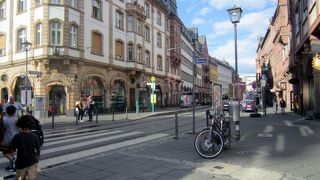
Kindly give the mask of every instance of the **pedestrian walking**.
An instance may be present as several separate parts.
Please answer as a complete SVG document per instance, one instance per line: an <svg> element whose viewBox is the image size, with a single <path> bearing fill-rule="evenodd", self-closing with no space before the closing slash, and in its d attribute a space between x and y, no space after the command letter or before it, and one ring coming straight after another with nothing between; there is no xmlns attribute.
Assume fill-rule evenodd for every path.
<svg viewBox="0 0 320 180"><path fill-rule="evenodd" d="M33 133L29 130L31 129L33 125L33 121L30 115L22 115L18 120L16 124L19 129L20 127L20 132L14 136L9 146L10 147L14 150L17 150L17 157L15 162L16 172L16 179L23 180L27 178L29 180L35 180L37 175L37 164L39 160L40 152L40 141L36 134Z"/></svg>
<svg viewBox="0 0 320 180"><path fill-rule="evenodd" d="M87 106L89 118L89 121L92 122L93 114L94 104L95 104L92 98L93 97L89 95L87 98L86 106Z"/></svg>
<svg viewBox="0 0 320 180"><path fill-rule="evenodd" d="M260 106L260 102L259 97L256 97L255 104L256 102L256 112L257 114Z"/></svg>
<svg viewBox="0 0 320 180"><path fill-rule="evenodd" d="M16 128L16 123L18 119L14 114L15 114L16 110L15 106L8 106L6 110L7 114L7 116L5 116L3 120L4 134L2 143L3 149L3 155L9 160L9 164L5 169L10 172L13 172L14 170L15 153L14 152L9 146L10 143L12 139L19 131L17 127Z"/></svg>
<svg viewBox="0 0 320 180"><path fill-rule="evenodd" d="M278 108L278 104L277 99L278 98L274 97L273 102L273 106L275 114L277 114Z"/></svg>
<svg viewBox="0 0 320 180"><path fill-rule="evenodd" d="M79 122L83 122L84 109L84 105L81 99L80 97L80 99L76 104L77 119L81 121Z"/></svg>
<svg viewBox="0 0 320 180"><path fill-rule="evenodd" d="M286 103L282 97L280 101L281 114L284 114L285 113Z"/></svg>
<svg viewBox="0 0 320 180"><path fill-rule="evenodd" d="M14 96L10 96L9 98L9 102L6 103L3 108L3 112L6 117L6 110L8 106L14 106L16 109L16 111L14 115L15 116L18 118L20 116L19 111L19 110L23 112L25 112L24 108L23 107L20 102L15 101L15 100Z"/></svg>

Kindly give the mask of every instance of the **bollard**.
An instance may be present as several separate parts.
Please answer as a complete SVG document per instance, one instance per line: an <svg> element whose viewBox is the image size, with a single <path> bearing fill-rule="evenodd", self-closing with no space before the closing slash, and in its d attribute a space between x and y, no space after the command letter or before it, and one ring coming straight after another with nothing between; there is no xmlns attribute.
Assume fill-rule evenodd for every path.
<svg viewBox="0 0 320 180"><path fill-rule="evenodd" d="M54 129L54 109L52 112L52 129Z"/></svg>
<svg viewBox="0 0 320 180"><path fill-rule="evenodd" d="M206 112L206 124L208 128L209 126L209 112L210 114L209 108Z"/></svg>
<svg viewBox="0 0 320 180"><path fill-rule="evenodd" d="M79 124L79 118L78 120L79 114L81 112L77 112L79 113L76 113L76 126L80 125Z"/></svg>
<svg viewBox="0 0 320 180"><path fill-rule="evenodd" d="M127 106L126 109L126 121L128 119L128 115Z"/></svg>
<svg viewBox="0 0 320 180"><path fill-rule="evenodd" d="M178 134L178 115L176 111L175 114L175 135L174 139L179 139Z"/></svg>
<svg viewBox="0 0 320 180"><path fill-rule="evenodd" d="M95 111L96 115L96 123L98 123L98 109L97 108L95 109L96 113Z"/></svg>
<svg viewBox="0 0 320 180"><path fill-rule="evenodd" d="M112 109L112 121L114 121L114 109Z"/></svg>

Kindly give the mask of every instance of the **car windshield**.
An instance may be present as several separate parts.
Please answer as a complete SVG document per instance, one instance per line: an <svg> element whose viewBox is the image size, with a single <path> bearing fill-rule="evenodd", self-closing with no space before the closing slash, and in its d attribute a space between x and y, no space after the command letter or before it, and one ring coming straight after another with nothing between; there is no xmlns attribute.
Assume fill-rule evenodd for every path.
<svg viewBox="0 0 320 180"><path fill-rule="evenodd" d="M246 104L254 104L254 102L252 101L247 101Z"/></svg>

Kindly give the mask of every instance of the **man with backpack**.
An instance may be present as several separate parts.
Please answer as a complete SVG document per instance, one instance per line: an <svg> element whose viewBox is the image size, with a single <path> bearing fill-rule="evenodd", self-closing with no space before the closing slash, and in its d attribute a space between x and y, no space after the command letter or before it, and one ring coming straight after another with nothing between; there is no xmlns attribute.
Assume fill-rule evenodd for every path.
<svg viewBox="0 0 320 180"><path fill-rule="evenodd" d="M280 101L281 114L284 114L285 113L286 103L282 97Z"/></svg>

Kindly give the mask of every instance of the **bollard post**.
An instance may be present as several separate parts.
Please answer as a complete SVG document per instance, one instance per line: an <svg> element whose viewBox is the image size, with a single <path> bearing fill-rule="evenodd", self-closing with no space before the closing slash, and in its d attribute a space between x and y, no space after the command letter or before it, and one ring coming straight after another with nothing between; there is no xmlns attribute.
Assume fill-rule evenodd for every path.
<svg viewBox="0 0 320 180"><path fill-rule="evenodd" d="M52 129L54 129L54 117L55 111L53 109L52 114Z"/></svg>
<svg viewBox="0 0 320 180"><path fill-rule="evenodd" d="M126 121L128 119L128 115L127 106L126 109L126 119L125 117Z"/></svg>
<svg viewBox="0 0 320 180"><path fill-rule="evenodd" d="M175 135L174 139L179 139L178 134L178 115L176 111L175 114Z"/></svg>
<svg viewBox="0 0 320 180"><path fill-rule="evenodd" d="M76 111L76 126L80 125L79 124L79 118L78 120L79 114L80 112L77 113Z"/></svg>
<svg viewBox="0 0 320 180"><path fill-rule="evenodd" d="M96 115L96 123L98 123L98 108L95 108L96 113L95 111Z"/></svg>
<svg viewBox="0 0 320 180"><path fill-rule="evenodd" d="M112 121L114 121L114 109L112 109Z"/></svg>
<svg viewBox="0 0 320 180"><path fill-rule="evenodd" d="M209 127L209 112L210 114L209 108L206 112L206 126Z"/></svg>

